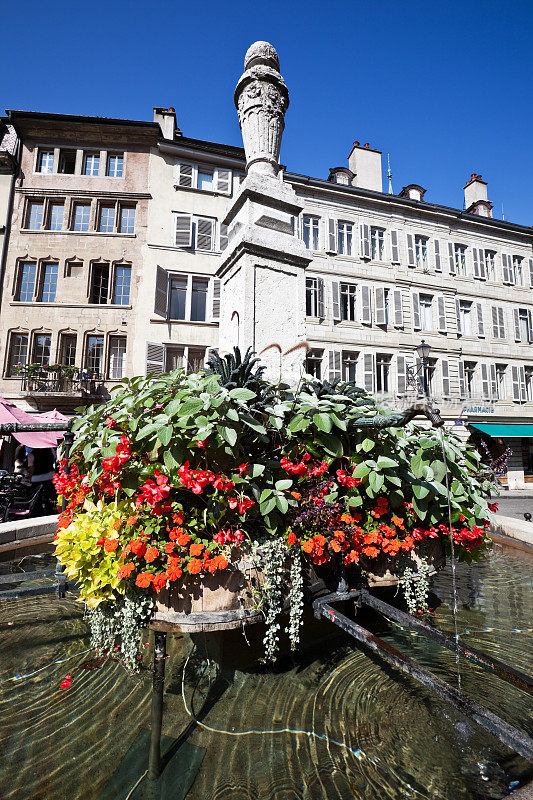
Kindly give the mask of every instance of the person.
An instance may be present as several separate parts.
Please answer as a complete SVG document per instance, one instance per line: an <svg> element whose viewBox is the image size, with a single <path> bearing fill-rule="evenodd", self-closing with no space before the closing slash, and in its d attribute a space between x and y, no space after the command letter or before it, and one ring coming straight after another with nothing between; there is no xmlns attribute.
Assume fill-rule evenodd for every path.
<svg viewBox="0 0 533 800"><path fill-rule="evenodd" d="M57 501L57 497L53 482L56 454L54 448L32 448L26 447L28 470L28 474L31 484L37 488L42 485L41 504L41 513L46 514L51 514L56 511Z"/></svg>
<svg viewBox="0 0 533 800"><path fill-rule="evenodd" d="M15 450L14 463L14 475L20 475L24 477L28 476L28 466L27 459L26 448L23 444L19 444Z"/></svg>

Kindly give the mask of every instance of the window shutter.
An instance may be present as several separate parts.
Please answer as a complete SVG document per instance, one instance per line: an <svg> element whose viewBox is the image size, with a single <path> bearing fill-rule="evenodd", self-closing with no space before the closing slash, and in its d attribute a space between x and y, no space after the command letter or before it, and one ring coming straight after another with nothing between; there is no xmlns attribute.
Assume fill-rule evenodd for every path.
<svg viewBox="0 0 533 800"><path fill-rule="evenodd" d="M181 163L177 162L176 165L176 171L175 184L181 187L189 188L193 187L193 166L190 164Z"/></svg>
<svg viewBox="0 0 533 800"><path fill-rule="evenodd" d="M292 232L295 237L300 238L301 234L300 233L300 219L297 215L293 215L291 216L292 226Z"/></svg>
<svg viewBox="0 0 533 800"><path fill-rule="evenodd" d="M165 350L165 345L147 342L145 369L145 374L148 375L152 373L155 375L159 375L164 372Z"/></svg>
<svg viewBox="0 0 533 800"><path fill-rule="evenodd" d="M475 278L480 278L480 265L479 252L477 248L472 248L474 277Z"/></svg>
<svg viewBox="0 0 533 800"><path fill-rule="evenodd" d="M526 383L525 376L525 367L521 365L520 370L520 400L524 403L527 399Z"/></svg>
<svg viewBox="0 0 533 800"><path fill-rule="evenodd" d="M483 399L490 399L489 371L489 365L482 362L481 366L482 386L482 395Z"/></svg>
<svg viewBox="0 0 533 800"><path fill-rule="evenodd" d="M402 297L402 293L401 289L395 289L393 292L394 321L394 326L398 328L403 328L403 318Z"/></svg>
<svg viewBox="0 0 533 800"><path fill-rule="evenodd" d="M529 258L529 269L530 283L530 287L533 288L533 258Z"/></svg>
<svg viewBox="0 0 533 800"><path fill-rule="evenodd" d="M196 241L196 248L199 250L209 251L213 250L214 238L214 219L211 219L199 217L196 223L197 228Z"/></svg>
<svg viewBox="0 0 533 800"><path fill-rule="evenodd" d="M325 316L325 302L324 285L324 281L322 278L318 278L317 281L318 308L318 317L324 320Z"/></svg>
<svg viewBox="0 0 533 800"><path fill-rule="evenodd" d="M441 360L442 382L442 391L443 397L450 397L450 387L449 368L449 364L448 360Z"/></svg>
<svg viewBox="0 0 533 800"><path fill-rule="evenodd" d="M478 336L482 338L485 336L484 328L483 309L482 303L478 302L476 304L477 312Z"/></svg>
<svg viewBox="0 0 533 800"><path fill-rule="evenodd" d="M167 319L168 309L168 272L159 266L156 267L156 285L155 292L154 313Z"/></svg>
<svg viewBox="0 0 533 800"><path fill-rule="evenodd" d="M463 362L459 361L458 363L459 371L459 393L461 398L465 398L466 392L465 375L464 366Z"/></svg>
<svg viewBox="0 0 533 800"><path fill-rule="evenodd" d="M510 258L507 254L503 253L501 254L502 268L502 277L503 283L509 284L511 282L510 267Z"/></svg>
<svg viewBox="0 0 533 800"><path fill-rule="evenodd" d="M520 401L520 371L518 366L512 366L512 395L513 401L518 402Z"/></svg>
<svg viewBox="0 0 533 800"><path fill-rule="evenodd" d="M527 314L528 314L527 320L528 336L528 343L529 343L533 342L533 314L531 310L528 310Z"/></svg>
<svg viewBox="0 0 533 800"><path fill-rule="evenodd" d="M375 358L373 354L364 354L364 387L366 392L373 395L374 389L374 358Z"/></svg>
<svg viewBox="0 0 533 800"><path fill-rule="evenodd" d="M220 193L226 194L230 194L231 184L231 171L226 169L216 168L216 191Z"/></svg>
<svg viewBox="0 0 533 800"><path fill-rule="evenodd" d="M503 307L498 307L499 331L500 329L500 338L505 339L506 337L505 321L504 316L504 311Z"/></svg>
<svg viewBox="0 0 533 800"><path fill-rule="evenodd" d="M446 324L446 315L445 300L444 296L440 295L437 298L438 325L438 331L442 333L446 333L447 329Z"/></svg>
<svg viewBox="0 0 533 800"><path fill-rule="evenodd" d="M397 358L397 386L398 394L401 395L405 394L407 389L407 380L406 359L404 356L398 355Z"/></svg>
<svg viewBox="0 0 533 800"><path fill-rule="evenodd" d="M409 267L415 267L416 265L415 259L414 240L413 234L408 233L406 234L407 244L407 262Z"/></svg>
<svg viewBox="0 0 533 800"><path fill-rule="evenodd" d="M391 259L392 263L399 263L400 261L399 255L398 234L398 230L391 230Z"/></svg>
<svg viewBox="0 0 533 800"><path fill-rule="evenodd" d="M362 223L364 224L360 224L360 258L370 259L370 225Z"/></svg>
<svg viewBox="0 0 533 800"><path fill-rule="evenodd" d="M211 298L210 296L211 304L211 321L218 321L220 318L221 292L221 283L220 279L214 278L210 281Z"/></svg>
<svg viewBox="0 0 533 800"><path fill-rule="evenodd" d="M381 287L376 287L375 292L375 321L376 325L386 325L385 289Z"/></svg>
<svg viewBox="0 0 533 800"><path fill-rule="evenodd" d="M419 330L421 326L420 319L420 312L419 293L412 293L413 313L413 327L415 330Z"/></svg>
<svg viewBox="0 0 533 800"><path fill-rule="evenodd" d="M487 277L486 271L485 252L482 248L478 250L479 260L479 275L481 279L485 280Z"/></svg>
<svg viewBox="0 0 533 800"><path fill-rule="evenodd" d="M339 290L339 281L333 281L331 285L332 289L332 312L334 321L340 321L341 319L340 297Z"/></svg>
<svg viewBox="0 0 533 800"><path fill-rule="evenodd" d="M456 273L455 256L453 243L448 242L448 247L449 267L449 271L450 275L455 275Z"/></svg>
<svg viewBox="0 0 533 800"><path fill-rule="evenodd" d="M220 227L220 232L219 236L220 236L219 242L220 250L222 251L226 249L228 245L228 225L221 222Z"/></svg>
<svg viewBox="0 0 533 800"><path fill-rule="evenodd" d="M327 251L331 253L337 253L336 220L332 218L328 218L328 234L327 238L328 242L328 246Z"/></svg>
<svg viewBox="0 0 533 800"><path fill-rule="evenodd" d="M361 291L362 309L361 322L364 324L371 324L372 320L371 301L371 288L368 286L362 286Z"/></svg>
<svg viewBox="0 0 533 800"><path fill-rule="evenodd" d="M441 272L442 268L440 252L440 242L437 238L434 241L434 252L435 272Z"/></svg>
<svg viewBox="0 0 533 800"><path fill-rule="evenodd" d="M492 322L493 334L493 338L499 338L498 315L498 311L497 307L493 306L491 310L492 316Z"/></svg>
<svg viewBox="0 0 533 800"><path fill-rule="evenodd" d="M456 309L457 327L457 331L460 335L462 332L461 316L460 311L460 302L458 298L456 298Z"/></svg>
<svg viewBox="0 0 533 800"><path fill-rule="evenodd" d="M341 351L330 350L328 354L329 363L328 376L328 380L331 381L341 378L341 371L342 355Z"/></svg>
<svg viewBox="0 0 533 800"><path fill-rule="evenodd" d="M176 224L175 231L175 247L190 248L192 245L192 216L189 214L183 214L179 213L175 215Z"/></svg>
<svg viewBox="0 0 533 800"><path fill-rule="evenodd" d="M496 368L495 364L490 364L490 372L491 394L491 398L496 399L498 398L498 390L497 381Z"/></svg>
<svg viewBox="0 0 533 800"><path fill-rule="evenodd" d="M513 310L514 328L514 332L515 340L519 342L521 340L520 321L519 310L515 308Z"/></svg>

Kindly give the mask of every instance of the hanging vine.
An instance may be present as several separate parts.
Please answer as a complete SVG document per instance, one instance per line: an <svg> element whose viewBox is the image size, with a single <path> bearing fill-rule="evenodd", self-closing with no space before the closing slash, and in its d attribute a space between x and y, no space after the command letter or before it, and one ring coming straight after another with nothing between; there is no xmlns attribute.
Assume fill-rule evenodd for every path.
<svg viewBox="0 0 533 800"><path fill-rule="evenodd" d="M428 610L429 580L430 565L425 559L421 558L415 569L407 567L399 577L399 583L403 591L409 613L414 614L418 612L424 612Z"/></svg>

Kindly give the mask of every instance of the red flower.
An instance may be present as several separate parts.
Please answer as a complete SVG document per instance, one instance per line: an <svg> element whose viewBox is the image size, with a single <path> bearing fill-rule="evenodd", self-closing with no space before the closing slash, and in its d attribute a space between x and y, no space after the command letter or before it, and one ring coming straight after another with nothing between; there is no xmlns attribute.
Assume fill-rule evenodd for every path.
<svg viewBox="0 0 533 800"><path fill-rule="evenodd" d="M135 583L139 588L148 588L152 581L154 576L150 573L144 572L138 573Z"/></svg>
<svg viewBox="0 0 533 800"><path fill-rule="evenodd" d="M173 564L169 566L166 573L167 577L170 581L174 581L178 579L178 578L182 576L182 572L181 568Z"/></svg>
<svg viewBox="0 0 533 800"><path fill-rule="evenodd" d="M167 576L165 573L161 573L153 577L153 585L155 592L159 591L165 587L167 582Z"/></svg>
<svg viewBox="0 0 533 800"><path fill-rule="evenodd" d="M118 541L115 539L108 539L106 538L104 543L104 547L105 551L109 553L113 552L117 549L118 545Z"/></svg>
<svg viewBox="0 0 533 800"><path fill-rule="evenodd" d="M187 569L190 574L198 574L202 570L203 564L201 560L197 558L192 558L188 564Z"/></svg>
<svg viewBox="0 0 533 800"><path fill-rule="evenodd" d="M197 556L201 555L203 548L204 550L204 545L200 543L193 543L190 547L190 554L193 556Z"/></svg>
<svg viewBox="0 0 533 800"><path fill-rule="evenodd" d="M146 546L144 542L140 540L131 540L129 543L129 549L132 553L140 558L144 556L146 552Z"/></svg>
<svg viewBox="0 0 533 800"><path fill-rule="evenodd" d="M122 579L130 576L134 568L134 564L130 562L126 564L118 569L117 574L118 579Z"/></svg>
<svg viewBox="0 0 533 800"><path fill-rule="evenodd" d="M494 513L498 511L499 504L497 503L489 503L488 506L489 510Z"/></svg>
<svg viewBox="0 0 533 800"><path fill-rule="evenodd" d="M245 511L256 503L250 499L246 497L242 497L241 501L237 498L229 498L228 503L231 510L237 508L239 515L244 515Z"/></svg>
<svg viewBox="0 0 533 800"><path fill-rule="evenodd" d="M114 427L116 425L115 420L111 417L107 417L106 421L105 423L108 428Z"/></svg>
<svg viewBox="0 0 533 800"><path fill-rule="evenodd" d="M373 558L377 557L379 554L379 550L375 547L370 546L372 547L364 547L363 549L363 553L367 556Z"/></svg>
<svg viewBox="0 0 533 800"><path fill-rule="evenodd" d="M198 440L196 444L198 448L205 448L208 442L208 439L204 440Z"/></svg>
<svg viewBox="0 0 533 800"><path fill-rule="evenodd" d="M154 561L159 555L159 551L157 547L152 546L146 550L145 556L144 556L146 561L150 563Z"/></svg>
<svg viewBox="0 0 533 800"><path fill-rule="evenodd" d="M242 476L249 472L249 464L247 463L242 463L238 468L239 475Z"/></svg>
<svg viewBox="0 0 533 800"><path fill-rule="evenodd" d="M296 543L297 539L296 534L295 536L294 532L290 531L287 538L287 543L288 541L289 546L291 546Z"/></svg>
<svg viewBox="0 0 533 800"><path fill-rule="evenodd" d="M72 683L72 675L70 674L66 674L65 677L61 683L60 686L61 689L67 689L71 687Z"/></svg>

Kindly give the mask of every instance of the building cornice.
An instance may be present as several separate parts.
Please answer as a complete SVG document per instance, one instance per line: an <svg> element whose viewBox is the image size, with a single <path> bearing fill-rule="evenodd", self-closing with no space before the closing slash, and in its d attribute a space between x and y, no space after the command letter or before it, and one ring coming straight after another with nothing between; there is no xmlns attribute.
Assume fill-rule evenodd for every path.
<svg viewBox="0 0 533 800"><path fill-rule="evenodd" d="M125 199L129 200L136 199L152 199L151 193L131 192L117 192L102 190L87 190L79 187L66 189L66 188L19 187L15 189L15 193L34 197L61 196L69 196L93 198L106 198Z"/></svg>
<svg viewBox="0 0 533 800"><path fill-rule="evenodd" d="M92 141L107 146L121 144L126 150L130 144L141 144L147 146L155 144L160 133L160 127L158 123L139 120L131 120L94 116L72 115L31 111L7 110L7 114L10 122L22 139L39 140L53 132L58 138L67 141L73 138L78 142Z"/></svg>
<svg viewBox="0 0 533 800"><path fill-rule="evenodd" d="M230 167L237 170L244 171L246 167L244 157L244 152L241 148L219 145L208 142L181 137L175 141L164 140L158 141L158 148L161 153L165 153L175 157L187 160L205 161Z"/></svg>

